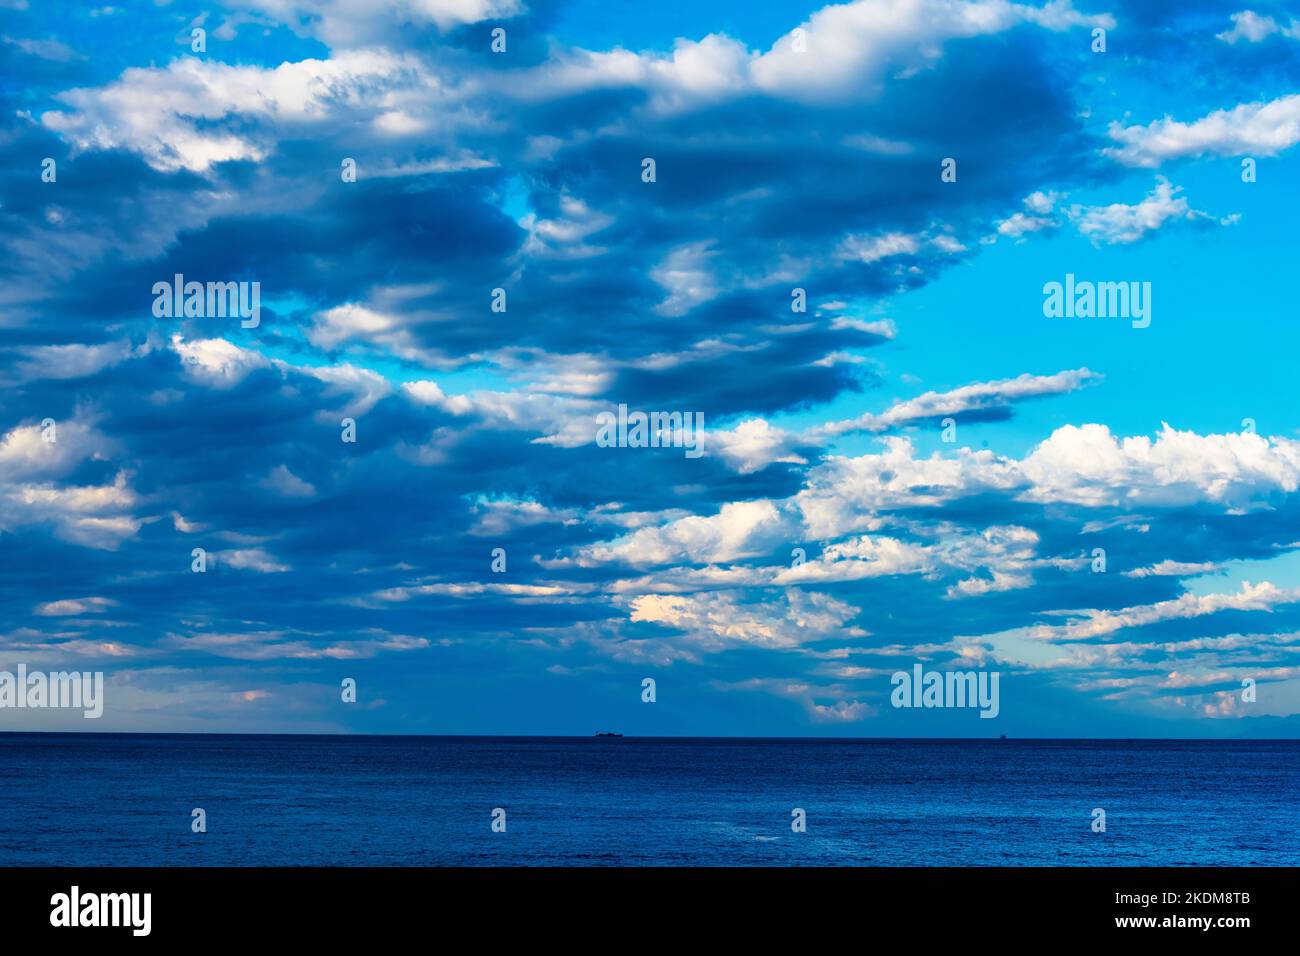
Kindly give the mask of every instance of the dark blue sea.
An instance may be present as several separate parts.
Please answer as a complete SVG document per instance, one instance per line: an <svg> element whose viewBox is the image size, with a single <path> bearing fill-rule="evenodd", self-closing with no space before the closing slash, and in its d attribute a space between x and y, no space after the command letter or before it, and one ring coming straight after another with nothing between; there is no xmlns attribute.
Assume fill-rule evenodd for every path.
<svg viewBox="0 0 1300 956"><path fill-rule="evenodd" d="M0 734L0 865L1300 865L1300 742L1116 741L973 741L736 739ZM191 833L191 810L206 810L207 833ZM791 832L791 809L806 810L807 832ZM506 810L506 832L491 831L492 810ZM1106 811L1106 832L1092 832L1093 808Z"/></svg>

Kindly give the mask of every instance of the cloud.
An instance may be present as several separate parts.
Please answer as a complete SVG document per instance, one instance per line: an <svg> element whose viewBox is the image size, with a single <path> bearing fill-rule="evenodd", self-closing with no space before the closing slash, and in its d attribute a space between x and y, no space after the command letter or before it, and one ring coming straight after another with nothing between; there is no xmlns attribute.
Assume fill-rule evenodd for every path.
<svg viewBox="0 0 1300 956"><path fill-rule="evenodd" d="M468 24L512 18L526 12L524 0L391 0L378 7L369 0L317 0L309 3L302 0L231 0L229 6L245 8L318 37L335 49L396 36L403 28L433 26L443 34Z"/></svg>
<svg viewBox="0 0 1300 956"><path fill-rule="evenodd" d="M1037 7L996 0L961 2L955 0L861 0L855 3L827 5L799 26L807 51L802 53L789 32L751 65L756 85L769 93L816 102L873 91L889 71L917 70L938 60L945 42L1002 32L1027 23L1053 31L1089 26L1113 28L1116 22L1109 14L1087 15L1074 10L1068 0Z"/></svg>
<svg viewBox="0 0 1300 956"><path fill-rule="evenodd" d="M790 445L798 439L789 433L774 427L762 419L749 419L740 423L732 430L712 430L707 433L709 451L718 455L740 474L748 474L762 469L775 462L806 464L806 460L790 450Z"/></svg>
<svg viewBox="0 0 1300 956"><path fill-rule="evenodd" d="M701 304L715 298L719 290L708 264L712 254L710 241L703 241L673 250L663 262L651 272L651 276L669 293L668 298L655 310L669 317L681 316Z"/></svg>
<svg viewBox="0 0 1300 956"><path fill-rule="evenodd" d="M58 486L50 482L36 483L0 484L0 526L17 527L32 525L49 525L59 539L93 548L114 550L140 530L141 522L130 513L139 500L128 485L126 473L118 472L111 484Z"/></svg>
<svg viewBox="0 0 1300 956"><path fill-rule="evenodd" d="M77 343L57 345L34 346L23 349L23 360L17 368L18 376L25 381L40 379L71 379L91 376L131 356L133 352L128 342L110 342L94 345Z"/></svg>
<svg viewBox="0 0 1300 956"><path fill-rule="evenodd" d="M255 571L259 573L282 573L291 570L289 566L277 560L262 548L247 548L221 551L213 554L214 563L219 567L229 567L234 569Z"/></svg>
<svg viewBox="0 0 1300 956"><path fill-rule="evenodd" d="M1144 126L1124 126L1117 122L1110 124L1109 137L1121 145L1104 149L1103 153L1128 166L1156 167L1169 160L1207 155L1224 156L1274 156L1300 141L1300 93L1268 101L1241 104L1229 110L1217 110L1189 124L1167 117Z"/></svg>
<svg viewBox="0 0 1300 956"><path fill-rule="evenodd" d="M130 68L108 87L69 90L59 97L72 109L47 111L40 117L44 126L70 139L79 150L128 149L141 155L156 170L205 172L218 163L240 160L261 160L275 143L270 129L259 132L258 125L311 127L365 99L375 98L382 89L425 82L418 60L378 49L341 53L326 60L309 59L268 68L230 65L216 60L182 57L161 69ZM241 118L245 131L236 132L220 121Z"/></svg>
<svg viewBox="0 0 1300 956"><path fill-rule="evenodd" d="M118 471L109 484L61 484L90 465L108 462L121 451L121 444L102 433L90 417L80 410L69 420L15 427L0 439L0 529L48 525L60 539L89 547L112 550L139 530L140 521L130 513L140 501L129 486L126 471Z"/></svg>
<svg viewBox="0 0 1300 956"><path fill-rule="evenodd" d="M475 510L479 517L468 533L486 537L505 535L518 528L550 523L577 524L583 514L577 509L552 509L534 500L491 500L480 497L475 506Z"/></svg>
<svg viewBox="0 0 1300 956"><path fill-rule="evenodd" d="M613 561L634 565L664 564L683 559L696 562L730 561L755 554L761 540L779 541L785 532L782 517L772 502L759 500L725 504L716 515L706 517L693 515L657 528L643 528L607 544L594 545L579 552L579 563L601 563Z"/></svg>
<svg viewBox="0 0 1300 956"><path fill-rule="evenodd" d="M317 493L315 487L291 472L286 465L281 464L275 467L261 483L263 487L282 497L293 498L307 498L314 497Z"/></svg>
<svg viewBox="0 0 1300 956"><path fill-rule="evenodd" d="M75 599L65 599L41 603L35 608L34 613L40 616L73 616L94 613L116 606L117 602L109 598L92 596Z"/></svg>
<svg viewBox="0 0 1300 956"><path fill-rule="evenodd" d="M370 634L364 640L335 640L330 635L300 634L292 632L268 630L259 631L220 633L209 632L167 635L164 642L170 649L184 653L200 653L233 660L254 661L299 660L362 660L372 658L384 652L400 652L421 650L429 647L431 643L427 638L378 632Z"/></svg>
<svg viewBox="0 0 1300 956"><path fill-rule="evenodd" d="M73 48L53 38L46 39L18 38L3 36L0 41L5 44L14 46L26 54L43 59L58 62L66 62L82 58Z"/></svg>
<svg viewBox="0 0 1300 956"><path fill-rule="evenodd" d="M1216 35L1218 39L1233 45L1240 39L1252 43L1257 43L1273 35L1279 35L1294 39L1300 37L1300 23L1293 19L1288 26L1283 26L1270 16L1263 16L1250 10L1231 14L1232 29Z"/></svg>
<svg viewBox="0 0 1300 956"><path fill-rule="evenodd" d="M1212 562L1179 562L1166 559L1152 566L1133 569L1123 573L1127 577L1170 576L1184 577L1212 573L1219 570L1219 565Z"/></svg>
<svg viewBox="0 0 1300 956"><path fill-rule="evenodd" d="M876 236L853 235L846 237L836 252L840 258L869 264L894 256L914 254L920 246L917 237L899 233L890 233Z"/></svg>
<svg viewBox="0 0 1300 956"><path fill-rule="evenodd" d="M1128 244L1135 242L1160 229L1168 222L1214 221L1214 217L1190 207L1185 197L1178 195L1182 190L1161 177L1155 188L1139 203L1132 205L1116 203L1105 206L1072 206L1068 215L1080 233L1098 245ZM1227 219L1222 224L1228 224L1236 219Z"/></svg>
<svg viewBox="0 0 1300 956"><path fill-rule="evenodd" d="M185 341L179 334L172 337L171 348L180 358L186 373L201 383L216 388L229 388L238 384L253 370L270 367L270 362L259 352L241 347L225 339L202 339Z"/></svg>
<svg viewBox="0 0 1300 956"><path fill-rule="evenodd" d="M1025 198L1023 203L1027 211L1015 213L1006 219L999 222L996 229L997 235L1018 239L1027 234L1056 228L1057 222L1051 214L1059 197L1055 194L1038 191Z"/></svg>
<svg viewBox="0 0 1300 956"><path fill-rule="evenodd" d="M1139 628L1166 621L1202 617L1228 610L1249 611L1269 611L1279 605L1300 602L1300 592L1283 590L1267 582L1256 585L1246 582L1237 593L1199 595L1185 593L1174 599L1153 604L1124 608L1116 611L1098 610L1089 611L1078 620L1062 625L1040 625L1029 630L1030 636L1038 640L1059 641L1090 640L1126 629Z"/></svg>
<svg viewBox="0 0 1300 956"><path fill-rule="evenodd" d="M630 621L655 624L682 632L681 639L704 652L716 652L731 646L742 645L774 649L793 649L808 641L823 639L842 629L846 635L861 634L861 630L846 626L857 614L857 609L827 595L788 589L777 600L744 606L733 593L670 596L646 595L634 598L630 605Z"/></svg>
<svg viewBox="0 0 1300 956"><path fill-rule="evenodd" d="M1039 376L1026 373L1012 379L966 385L946 392L928 392L913 399L897 403L879 415L869 413L855 419L829 423L811 430L806 437L814 441L824 441L834 436L854 431L884 432L920 421L937 421L944 417L968 415L972 413L1005 408L1022 400L1069 393L1101 380L1101 376L1086 368L1061 371L1051 376Z"/></svg>
<svg viewBox="0 0 1300 956"><path fill-rule="evenodd" d="M1184 506L1201 501L1212 502L1234 510L1262 508L1295 490L1300 482L1300 444L1285 438L1268 439L1249 432L1202 436L1189 431L1178 431L1164 422L1154 441L1143 435L1116 439L1104 425L1062 426L1031 452L1020 469L1032 485L1023 493L1026 500L1064 502L1093 506L1120 505L1127 507Z"/></svg>
<svg viewBox="0 0 1300 956"><path fill-rule="evenodd" d="M0 437L0 487L9 482L65 476L88 460L108 460L119 448L119 444L100 431L90 414L79 410L75 417L61 422L51 418L29 425L15 427Z"/></svg>

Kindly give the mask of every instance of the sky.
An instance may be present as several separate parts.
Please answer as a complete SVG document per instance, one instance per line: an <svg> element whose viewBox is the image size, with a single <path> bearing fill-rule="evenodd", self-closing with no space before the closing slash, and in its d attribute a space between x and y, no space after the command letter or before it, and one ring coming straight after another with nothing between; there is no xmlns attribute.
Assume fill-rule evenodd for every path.
<svg viewBox="0 0 1300 956"><path fill-rule="evenodd" d="M821 736L1294 737L1300 729L1300 416L1295 407L1294 225L1300 218L1300 12L1269 4L865 0L841 5L510 0L0 1L0 669L104 672L106 701L98 721L66 709L0 709L0 730ZM893 674L915 667L1000 674L999 712L893 706ZM601 416L619 409L702 417L701 451L602 441ZM258 320L158 308L155 286L184 280L258 284ZM1050 283L1123 283L1145 315L1049 315Z"/></svg>

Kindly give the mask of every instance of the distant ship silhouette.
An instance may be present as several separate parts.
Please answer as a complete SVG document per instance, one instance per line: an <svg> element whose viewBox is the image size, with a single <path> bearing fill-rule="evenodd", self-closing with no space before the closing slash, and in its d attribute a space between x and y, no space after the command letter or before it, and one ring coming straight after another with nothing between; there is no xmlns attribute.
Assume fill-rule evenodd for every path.
<svg viewBox="0 0 1300 956"><path fill-rule="evenodd" d="M623 736L621 733L607 732L598 732L594 735L597 737L609 737L620 738Z"/></svg>

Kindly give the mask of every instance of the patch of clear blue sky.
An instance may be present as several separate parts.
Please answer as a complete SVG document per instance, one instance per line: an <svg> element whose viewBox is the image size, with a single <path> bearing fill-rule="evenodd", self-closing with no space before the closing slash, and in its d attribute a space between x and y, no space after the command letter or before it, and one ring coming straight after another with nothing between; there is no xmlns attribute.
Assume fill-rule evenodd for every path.
<svg viewBox="0 0 1300 956"><path fill-rule="evenodd" d="M1228 157L1168 168L1164 172L1193 209L1207 212L1214 220L1172 221L1134 243L1097 246L1067 224L1050 233L1031 234L1020 242L1003 237L924 287L879 303L856 303L863 317L889 316L899 327L895 342L863 353L883 364L884 386L779 421L788 428L884 410L893 400L1028 373L1044 376L1084 366L1105 376L1102 382L1073 393L1021 403L1012 422L962 426L959 445L988 446L1003 454L1022 454L1061 424L1105 421L1117 435L1150 435L1166 421L1175 428L1208 433L1240 431L1243 418L1254 418L1259 432L1294 437L1293 399L1275 384L1294 378L1294 264L1288 251L1300 204L1292 185L1300 174L1300 159L1258 157L1258 182L1242 183L1239 157ZM1042 313L1044 282L1063 281L1067 272L1082 280L1151 282L1152 323L1142 330L1121 319L1048 319ZM1156 171L1140 169L1103 188L1071 191L1064 205L1138 204L1157 185ZM937 446L936 428L911 432L919 447ZM1218 221L1236 213L1241 219L1226 227Z"/></svg>
<svg viewBox="0 0 1300 956"><path fill-rule="evenodd" d="M552 28L554 33L567 43L589 49L608 49L616 47L669 51L678 37L698 39L709 33L722 33L747 42L751 48L766 50L778 39L824 5L816 3L758 2L751 0L712 0L703 4L693 0L665 0L661 2L629 4L597 0L572 0L561 4Z"/></svg>
<svg viewBox="0 0 1300 956"><path fill-rule="evenodd" d="M1262 582L1268 582L1282 589L1300 588L1300 551L1293 551L1270 558L1257 560L1243 560L1226 562L1218 571L1182 580L1185 590L1198 596L1239 592L1245 583L1258 584Z"/></svg>

